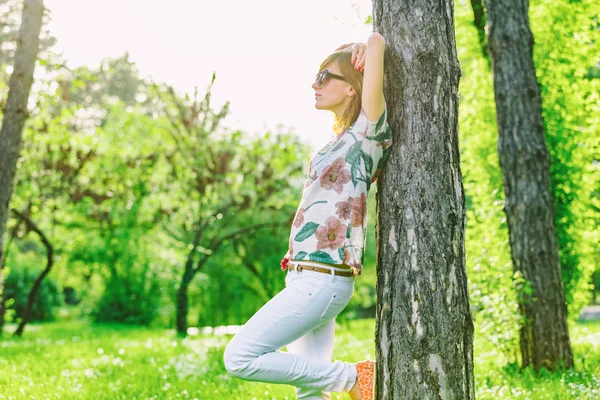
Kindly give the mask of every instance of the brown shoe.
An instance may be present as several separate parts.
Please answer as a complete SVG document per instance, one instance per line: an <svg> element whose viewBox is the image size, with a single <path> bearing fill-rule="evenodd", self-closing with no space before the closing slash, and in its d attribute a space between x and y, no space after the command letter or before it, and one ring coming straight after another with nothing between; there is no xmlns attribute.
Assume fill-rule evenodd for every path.
<svg viewBox="0 0 600 400"><path fill-rule="evenodd" d="M359 386L360 392L360 400L374 400L374 388L375 366L375 361L367 360L365 361L361 361L356 364L357 376L357 382Z"/></svg>

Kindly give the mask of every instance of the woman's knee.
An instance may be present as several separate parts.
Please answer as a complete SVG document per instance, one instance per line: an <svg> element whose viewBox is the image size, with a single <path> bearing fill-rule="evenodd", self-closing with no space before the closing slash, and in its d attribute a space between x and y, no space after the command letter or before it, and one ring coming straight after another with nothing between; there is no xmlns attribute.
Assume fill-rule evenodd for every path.
<svg viewBox="0 0 600 400"><path fill-rule="evenodd" d="M226 347L223 355L223 359L224 365L226 369L229 374L238 377L243 377L244 371L248 365L248 361L246 359L237 349L232 340Z"/></svg>

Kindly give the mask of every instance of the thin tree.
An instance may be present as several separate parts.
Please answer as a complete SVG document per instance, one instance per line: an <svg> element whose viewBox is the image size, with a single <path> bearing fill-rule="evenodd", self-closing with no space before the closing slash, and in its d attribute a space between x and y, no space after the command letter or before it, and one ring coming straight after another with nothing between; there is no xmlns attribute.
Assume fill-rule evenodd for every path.
<svg viewBox="0 0 600 400"><path fill-rule="evenodd" d="M289 183L277 181L274 176L275 171L268 158L261 160L255 157L247 157L239 168L235 157L243 157L239 148L233 149L229 146L238 146L234 142L213 140L212 133L217 132L220 122L227 114L229 106L227 102L217 114L211 110L210 103L212 86L216 78L215 73L204 97L200 102L196 89L192 105L181 100L172 87L166 87L166 93L162 93L162 98L165 104L172 104L177 113L166 112L173 127L169 131L178 150L177 155L169 160L173 176L189 193L189 207L195 210L195 218L189 226L185 225L181 233L170 234L178 240L187 244L188 252L176 295L176 329L179 337L187 336L189 307L188 292L191 284L196 275L202 271L211 257L216 254L223 245L263 229L287 226L287 221L270 220L265 213L272 207L266 201ZM228 174L237 174L243 177L243 182L248 185L253 185L251 193L235 188L227 180ZM240 215L262 215L262 222L238 228L235 221L240 219ZM183 180L186 175L192 179ZM157 91L161 94L161 89L157 87Z"/></svg>
<svg viewBox="0 0 600 400"><path fill-rule="evenodd" d="M486 17L484 9L484 5L482 0L471 0L470 2L474 17L473 22L477 30L478 35L478 39L482 54L485 60L490 64L489 55L487 49L486 36L485 31L486 21Z"/></svg>
<svg viewBox="0 0 600 400"><path fill-rule="evenodd" d="M8 209L13 187L13 182L16 171L16 166L19 155L23 128L28 114L27 107L39 45L39 38L44 7L42 0L25 0L23 5L22 20L12 74L10 79L8 96L0 131L0 296L4 289L4 284L2 270L4 266L4 236L8 215ZM0 333L3 326L4 316L0 314Z"/></svg>
<svg viewBox="0 0 600 400"><path fill-rule="evenodd" d="M561 273L555 223L555 209L550 187L550 157L545 143L543 119L541 113L541 94L536 78L532 54L534 41L528 18L528 1L488 0L486 6L488 13L488 48L492 63L497 120L499 134L498 149L504 184L505 204L513 268L524 280L524 284L519 286L518 300L520 313L523 317L520 333L521 368L532 365L536 371L541 367L552 369L563 366L569 369L574 365L567 324L567 310Z"/></svg>
<svg viewBox="0 0 600 400"><path fill-rule="evenodd" d="M388 109L388 121L394 133L392 148L387 165L380 176L376 199L378 214L376 219L377 267L376 355L377 362L376 389L378 399L474 399L473 346L473 323L469 304L465 257L465 202L458 141L458 88L461 74L455 41L453 0L433 3L426 1L375 0L373 6L374 28L386 38L384 91Z"/></svg>
<svg viewBox="0 0 600 400"><path fill-rule="evenodd" d="M28 295L26 306L21 319L14 333L14 336L22 336L26 325L28 323L33 307L34 301L45 277L49 274L54 262L54 248L48 238L38 226L30 219L28 215L13 209L12 212L14 214L22 221L26 224L27 228L33 231L37 234L47 250L47 263L45 268L42 272L36 279Z"/></svg>

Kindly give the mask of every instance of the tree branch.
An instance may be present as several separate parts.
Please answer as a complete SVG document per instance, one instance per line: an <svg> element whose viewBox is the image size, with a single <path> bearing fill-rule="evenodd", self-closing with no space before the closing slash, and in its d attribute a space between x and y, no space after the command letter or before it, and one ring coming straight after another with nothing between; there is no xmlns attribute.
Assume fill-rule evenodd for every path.
<svg viewBox="0 0 600 400"><path fill-rule="evenodd" d="M225 236L219 239L215 239L208 248L211 250L211 254L215 253L222 244L227 240L243 234L249 233L263 228L271 226L272 227L285 226L288 224L280 222L274 223L266 223L262 224L254 225L240 229ZM211 255L206 255L198 261L197 265L194 269L194 273L200 271L203 266L210 256Z"/></svg>

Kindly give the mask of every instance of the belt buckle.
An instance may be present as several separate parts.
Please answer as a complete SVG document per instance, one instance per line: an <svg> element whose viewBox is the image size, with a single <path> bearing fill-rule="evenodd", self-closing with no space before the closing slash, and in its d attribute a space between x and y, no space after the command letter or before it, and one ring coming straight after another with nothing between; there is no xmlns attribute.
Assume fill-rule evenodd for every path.
<svg viewBox="0 0 600 400"><path fill-rule="evenodd" d="M303 270L303 266L301 264L297 264L296 267L297 272L299 272Z"/></svg>

